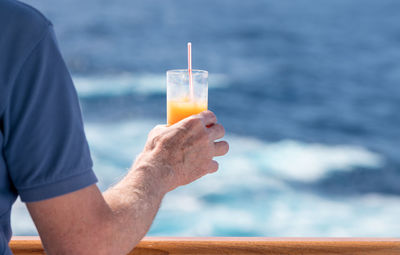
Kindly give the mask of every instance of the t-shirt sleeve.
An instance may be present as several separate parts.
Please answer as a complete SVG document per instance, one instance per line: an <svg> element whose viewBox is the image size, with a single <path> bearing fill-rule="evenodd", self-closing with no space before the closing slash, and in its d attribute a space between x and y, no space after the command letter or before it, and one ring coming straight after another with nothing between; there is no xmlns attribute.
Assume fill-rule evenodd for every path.
<svg viewBox="0 0 400 255"><path fill-rule="evenodd" d="M92 168L92 162L86 138L84 132L80 106L72 80L58 48L54 33L50 24L43 36L24 61L12 88L6 112L4 153L6 158L9 175L22 201L27 202L39 201L61 195L81 189L98 182Z"/></svg>

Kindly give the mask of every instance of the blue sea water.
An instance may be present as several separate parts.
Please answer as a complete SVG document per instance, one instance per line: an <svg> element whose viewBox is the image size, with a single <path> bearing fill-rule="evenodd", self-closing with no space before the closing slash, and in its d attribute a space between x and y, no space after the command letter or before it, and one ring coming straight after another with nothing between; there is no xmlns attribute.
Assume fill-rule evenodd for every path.
<svg viewBox="0 0 400 255"><path fill-rule="evenodd" d="M400 39L400 2L396 0L316 0L188 1L166 0L129 1L79 0L35 1L24 1L39 9L53 21L61 49L72 74L80 97L87 132L100 188L104 190L121 178L144 145L147 133L154 125L165 122L165 71L186 66L186 42L193 42L193 67L210 71L209 106L226 128L231 150L228 155L219 159L220 171L166 195L149 235L182 236L399 236L400 194ZM36 234L35 230L23 205L17 202L11 217L15 235Z"/></svg>

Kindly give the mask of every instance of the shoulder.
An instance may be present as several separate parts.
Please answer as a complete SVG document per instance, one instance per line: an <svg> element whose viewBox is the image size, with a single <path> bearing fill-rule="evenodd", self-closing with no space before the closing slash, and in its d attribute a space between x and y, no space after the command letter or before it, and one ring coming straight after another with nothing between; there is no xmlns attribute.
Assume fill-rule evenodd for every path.
<svg viewBox="0 0 400 255"><path fill-rule="evenodd" d="M2 36L2 43L15 42L21 42L29 44L33 44L42 38L48 30L48 27L51 26L51 22L42 14L34 8L26 4L16 0L0 0L0 29ZM10 46L8 45L2 45L4 50L4 46ZM24 47L28 45L20 45Z"/></svg>
<svg viewBox="0 0 400 255"><path fill-rule="evenodd" d="M13 84L22 65L35 48L52 30L52 25L50 21L36 9L26 4L16 0L0 0L0 85L0 115L4 105L5 99Z"/></svg>
<svg viewBox="0 0 400 255"><path fill-rule="evenodd" d="M36 9L29 5L19 1L15 0L0 0L0 19L9 25L19 26L24 25L32 28L33 27L38 26L38 28L49 25L51 24L49 20L41 13Z"/></svg>
<svg viewBox="0 0 400 255"><path fill-rule="evenodd" d="M1 35L0 42L1 51L13 52L13 59L17 59L21 56L22 57L30 52L41 39L48 33L49 29L52 25L50 21L42 14L37 10L26 4L16 0L0 0L0 31Z"/></svg>

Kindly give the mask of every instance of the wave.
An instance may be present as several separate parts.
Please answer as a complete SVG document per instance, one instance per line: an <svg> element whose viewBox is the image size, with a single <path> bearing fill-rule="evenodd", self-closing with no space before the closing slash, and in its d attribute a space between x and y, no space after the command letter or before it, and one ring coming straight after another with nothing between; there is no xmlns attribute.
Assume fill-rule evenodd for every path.
<svg viewBox="0 0 400 255"><path fill-rule="evenodd" d="M306 143L293 140L284 140L273 143L268 143L252 138L232 136L230 140L232 149L231 153L236 155L230 159L224 159L225 164L240 165L242 169L250 170L256 169L278 176L299 181L315 181L325 176L332 171L351 171L354 167L377 168L381 167L384 162L383 158L378 154L359 146L347 145L331 145Z"/></svg>
<svg viewBox="0 0 400 255"><path fill-rule="evenodd" d="M167 195L155 221L149 235L196 236L265 236L298 237L389 237L398 235L399 224L397 219L400 212L400 197L373 194L356 197L344 198L337 200L300 192L285 192L278 195L274 194L265 195L261 198L255 195L249 196L239 204L226 201L216 204L207 204L199 198L193 197L186 194L187 189L182 189Z"/></svg>
<svg viewBox="0 0 400 255"><path fill-rule="evenodd" d="M165 94L166 88L166 78L165 74L145 74L123 73L122 74L112 75L104 75L82 76L77 75L73 77L74 83L78 93L81 98L97 97L102 96L107 97L134 94ZM222 87L226 87L228 84L227 77L221 74L209 74L209 87L210 89Z"/></svg>

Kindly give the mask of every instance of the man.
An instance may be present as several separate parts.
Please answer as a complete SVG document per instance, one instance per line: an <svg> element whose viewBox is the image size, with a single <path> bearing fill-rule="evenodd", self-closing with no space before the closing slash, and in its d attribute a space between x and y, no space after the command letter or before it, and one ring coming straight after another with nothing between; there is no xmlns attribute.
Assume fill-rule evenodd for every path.
<svg viewBox="0 0 400 255"><path fill-rule="evenodd" d="M144 149L123 180L102 194L95 184L97 180L92 170L92 163L84 132L78 100L68 71L59 51L50 22L33 8L14 0L0 0L0 142L1 146L0 161L0 254L11 254L7 244L11 237L10 220L11 207L18 195L25 202L38 230L46 251L50 254L125 254L131 250L147 232L165 194L179 186L187 184L208 173L216 172L219 164L212 157L227 154L228 144L224 141L214 142L224 136L224 129L217 121L215 115L209 111L188 118L170 127L158 126L151 131Z"/></svg>

